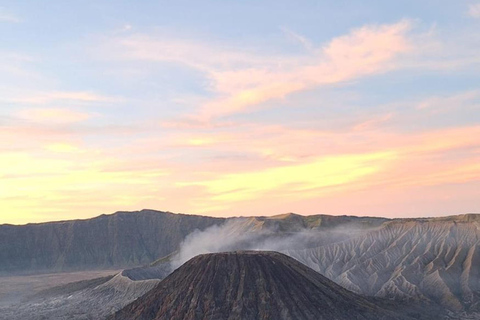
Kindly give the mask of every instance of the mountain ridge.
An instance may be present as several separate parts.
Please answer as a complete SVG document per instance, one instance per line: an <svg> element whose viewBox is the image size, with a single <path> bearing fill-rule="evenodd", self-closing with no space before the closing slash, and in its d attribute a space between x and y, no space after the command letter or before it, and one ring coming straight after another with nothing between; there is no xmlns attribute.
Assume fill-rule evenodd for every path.
<svg viewBox="0 0 480 320"><path fill-rule="evenodd" d="M182 214L144 209L139 211L120 211L110 214L105 214L92 218L20 225L0 225L0 274L26 274L51 272L134 267L148 264L177 250L187 235L197 230L201 231L213 226L219 226L228 221L235 221L240 232L269 230L279 235L298 232L304 230L314 230L319 231L352 228L361 233L391 223L408 223L408 221L454 221L479 223L480 214L466 214L454 216L427 218L401 218L393 219L378 217L362 217L345 215L337 216L321 214L305 216L293 213L289 213L272 216L233 217L225 218L213 217L191 214ZM339 241L350 237L347 230L334 240Z"/></svg>
<svg viewBox="0 0 480 320"><path fill-rule="evenodd" d="M25 274L50 272L133 267L150 263L177 250L186 236L197 230L204 230L215 225L219 226L227 221L237 220L240 230L255 229L262 230L268 228L282 232L296 232L302 229L331 228L341 224L355 223L361 221L370 224L379 225L387 220L383 218L372 218L322 215L304 216L293 214L281 217L244 217L224 218L174 213L144 209L132 212L122 211L89 219L82 219L20 225L0 225L0 274Z"/></svg>

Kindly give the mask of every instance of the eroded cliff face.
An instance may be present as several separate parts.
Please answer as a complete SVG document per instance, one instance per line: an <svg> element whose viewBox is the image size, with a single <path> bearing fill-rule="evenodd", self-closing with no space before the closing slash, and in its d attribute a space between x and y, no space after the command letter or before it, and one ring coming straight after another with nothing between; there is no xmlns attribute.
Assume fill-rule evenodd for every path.
<svg viewBox="0 0 480 320"><path fill-rule="evenodd" d="M360 296L342 288L331 281L290 257L274 252L243 252L220 253L201 255L190 260L165 279L152 290L108 319L114 320L139 319L346 319L407 319L407 317L386 309L379 305L378 301Z"/></svg>
<svg viewBox="0 0 480 320"><path fill-rule="evenodd" d="M379 229L346 241L300 250L290 250L286 253L348 289L366 295L399 299L432 301L455 311L467 310L477 313L480 309L480 230L480 215L462 215L448 218L399 220L388 222Z"/></svg>
<svg viewBox="0 0 480 320"><path fill-rule="evenodd" d="M21 226L4 225L0 226L0 273L28 273L127 267L145 264L175 251L186 236L197 229L202 230L216 224L222 224L225 219L200 216L175 214L148 210L144 210L137 212L119 212L112 215L103 215L93 219L37 224L32 224Z"/></svg>

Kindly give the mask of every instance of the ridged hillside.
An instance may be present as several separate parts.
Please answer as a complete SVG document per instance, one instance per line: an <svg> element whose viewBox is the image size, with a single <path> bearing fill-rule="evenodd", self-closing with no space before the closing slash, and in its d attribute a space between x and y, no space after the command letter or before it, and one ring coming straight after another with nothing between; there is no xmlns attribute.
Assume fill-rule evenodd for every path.
<svg viewBox="0 0 480 320"><path fill-rule="evenodd" d="M344 287L355 292L373 296L401 299L432 301L455 311L467 310L476 312L480 311L480 215L461 215L447 218L399 220L388 222L380 229L342 242L301 250L291 250L287 253Z"/></svg>

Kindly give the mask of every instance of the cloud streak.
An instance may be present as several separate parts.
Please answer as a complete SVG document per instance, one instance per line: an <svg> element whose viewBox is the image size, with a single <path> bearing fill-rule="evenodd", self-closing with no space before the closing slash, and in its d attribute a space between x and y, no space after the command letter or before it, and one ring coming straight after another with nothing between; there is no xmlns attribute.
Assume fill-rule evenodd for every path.
<svg viewBox="0 0 480 320"><path fill-rule="evenodd" d="M396 155L392 153L376 153L378 154L353 155L319 158L311 162L266 169L266 170L234 174L227 174L216 179L203 182L196 182L185 184L179 184L180 186L189 185L200 185L206 187L211 196L209 201L217 201L231 203L238 202L260 197L268 193L275 193L280 197L295 193L300 195L307 191L315 190L315 192L320 193L319 189L333 186L344 185L356 181L381 170L384 162L391 161Z"/></svg>
<svg viewBox="0 0 480 320"><path fill-rule="evenodd" d="M4 99L7 101L15 103L24 104L30 104L28 105L37 104L42 105L56 103L60 102L93 103L105 103L122 102L123 100L122 98L114 97L110 97L90 92L83 92L61 91L54 91L50 92L41 92L32 94L30 91L28 95L23 94L20 96L16 96Z"/></svg>
<svg viewBox="0 0 480 320"><path fill-rule="evenodd" d="M90 113L74 111L69 109L55 108L32 108L30 109L23 109L17 112L17 115L20 119L35 122L46 124L70 124L84 121L89 119L93 116Z"/></svg>
<svg viewBox="0 0 480 320"><path fill-rule="evenodd" d="M23 22L22 21L19 17L11 13L6 9L2 7L0 7L0 22L17 23Z"/></svg>
<svg viewBox="0 0 480 320"><path fill-rule="evenodd" d="M76 128L89 120L89 114L69 112L62 115L47 109L45 114L26 113L32 120L31 124L15 121L0 126L0 147L2 151L0 176L6 187L0 191L0 206L4 212L20 213L31 219L52 212L66 212L73 205L81 212L97 211L108 212L117 210L119 206L126 210L141 207L161 208L165 210L224 215L248 214L250 208L256 208L258 213L267 214L288 208L300 211L304 204L313 201L320 203L330 198L352 196L359 192L367 192L372 198L379 187L384 193L454 184L466 184L480 181L480 146L477 138L480 134L480 129L476 125L405 132L385 128L385 122L412 121L408 117L402 120L398 114L379 115L376 121L328 130L297 128L279 125L247 124L235 127L162 132L160 127L157 135L134 128L128 132L98 128L94 134ZM435 116L448 117L462 109L477 110L477 91L468 91L450 96L434 97L409 104L417 122L420 113L430 121ZM321 211L322 205L310 206L311 213ZM122 140L126 133L129 138L128 143L115 143ZM387 205L389 198L384 196L383 205ZM360 200L351 201L352 207ZM96 139L87 139L87 133ZM97 142L98 133L103 139Z"/></svg>
<svg viewBox="0 0 480 320"><path fill-rule="evenodd" d="M352 30L349 34L335 38L323 46L310 50L305 54L298 56L268 56L250 53L248 49L230 49L217 46L207 46L191 41L169 40L160 40L142 35L137 35L115 40L108 51L124 52L117 57L121 59L148 61L167 61L180 63L203 71L211 81L210 89L215 94L214 98L201 105L193 118L197 120L204 121L233 114L247 112L260 108L265 108L265 103L271 100L281 99L296 92L321 86L343 83L367 76L390 71L397 67L395 60L399 55L411 53L415 49L409 36L412 25L411 21L405 20L392 25L372 25Z"/></svg>

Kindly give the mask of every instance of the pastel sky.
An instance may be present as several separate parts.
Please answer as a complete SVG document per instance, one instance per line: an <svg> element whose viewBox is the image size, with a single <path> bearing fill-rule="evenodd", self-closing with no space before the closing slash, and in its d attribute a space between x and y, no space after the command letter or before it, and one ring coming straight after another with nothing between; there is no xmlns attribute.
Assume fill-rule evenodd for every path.
<svg viewBox="0 0 480 320"><path fill-rule="evenodd" d="M407 0L397 1L201 1L0 1L0 222L14 224L91 217L120 210L151 209L218 216L279 214L284 212L342 214L396 217L438 216L480 211L480 1Z"/></svg>

